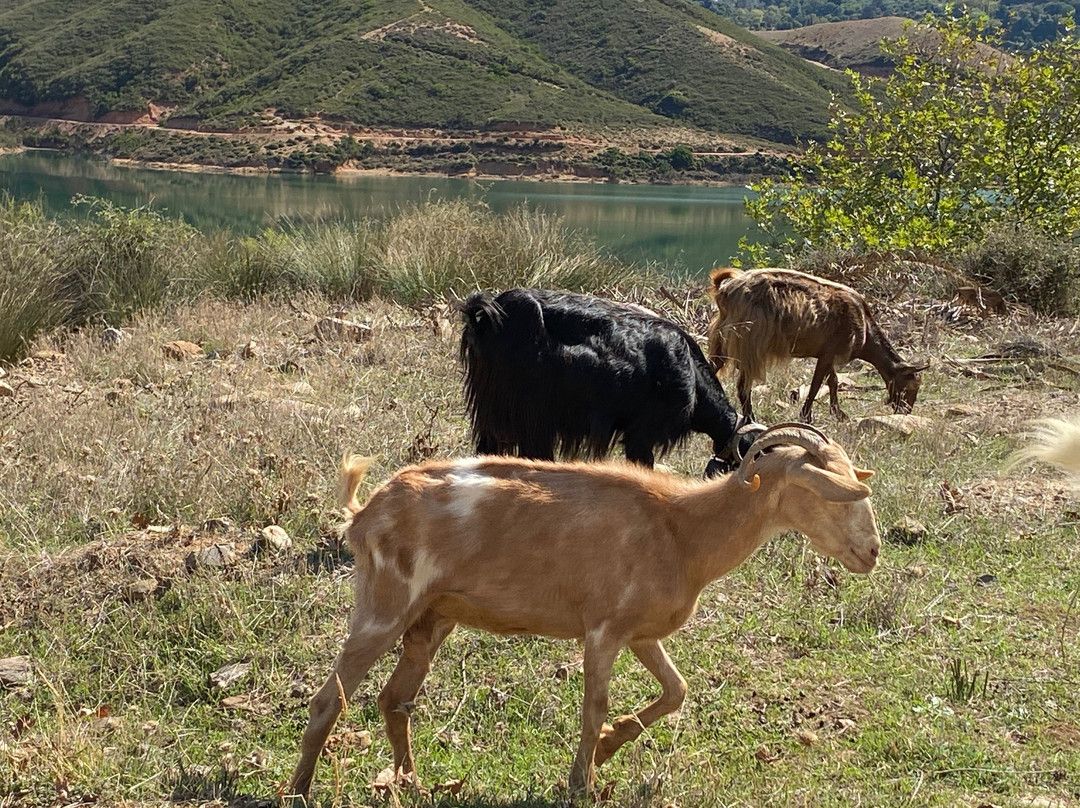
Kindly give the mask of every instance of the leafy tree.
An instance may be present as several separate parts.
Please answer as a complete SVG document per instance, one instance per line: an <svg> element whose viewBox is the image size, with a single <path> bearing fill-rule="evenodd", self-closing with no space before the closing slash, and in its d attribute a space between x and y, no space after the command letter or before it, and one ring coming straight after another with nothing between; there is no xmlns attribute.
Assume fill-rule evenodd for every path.
<svg viewBox="0 0 1080 808"><path fill-rule="evenodd" d="M750 261L768 260L771 252L794 253L807 246L863 250L919 250L948 255L981 238L992 224L1010 221L1057 238L1071 238L1080 228L1080 45L1071 34L1025 54L1009 56L986 47L985 18L953 17L924 21L937 35L914 42L905 37L885 46L896 59L896 72L886 80L850 75L856 92L854 111L835 106L828 142L812 145L785 182L765 181L754 187L760 195L748 204L749 212L769 237L766 245L745 245Z"/></svg>

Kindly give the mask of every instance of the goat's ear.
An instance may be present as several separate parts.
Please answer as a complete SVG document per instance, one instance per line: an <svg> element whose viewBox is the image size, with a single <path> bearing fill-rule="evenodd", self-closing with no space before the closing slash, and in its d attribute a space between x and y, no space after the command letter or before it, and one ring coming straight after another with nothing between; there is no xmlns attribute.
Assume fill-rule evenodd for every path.
<svg viewBox="0 0 1080 808"><path fill-rule="evenodd" d="M798 484L814 491L827 501L838 503L854 502L868 497L871 493L871 489L863 483L838 474L832 471L808 464L804 464L795 472L794 481Z"/></svg>
<svg viewBox="0 0 1080 808"><path fill-rule="evenodd" d="M856 468L854 470L857 480L863 481L872 477L875 473L873 470Z"/></svg>

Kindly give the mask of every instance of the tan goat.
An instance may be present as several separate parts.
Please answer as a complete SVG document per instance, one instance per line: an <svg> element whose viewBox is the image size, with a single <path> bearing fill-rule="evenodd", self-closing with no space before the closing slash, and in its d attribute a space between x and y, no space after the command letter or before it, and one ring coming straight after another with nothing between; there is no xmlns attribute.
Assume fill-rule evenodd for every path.
<svg viewBox="0 0 1080 808"><path fill-rule="evenodd" d="M831 409L838 418L845 418L838 401L836 368L856 358L874 365L886 384L889 402L896 412L910 412L916 400L925 366L907 365L898 355L875 320L864 298L850 287L796 271L780 269L741 270L722 267L711 272L709 292L718 309L708 331L708 356L718 373L731 361L738 373L738 397L744 418L752 421L751 388L765 379L768 366L788 362L792 357L818 359L800 419L811 422L813 403L823 381L828 382Z"/></svg>
<svg viewBox="0 0 1080 808"><path fill-rule="evenodd" d="M457 623L501 634L527 634L584 639L583 730L568 782L574 794L592 788L595 768L662 716L679 708L688 688L660 643L692 615L703 587L744 561L769 538L786 530L801 530L819 552L838 558L851 572L868 573L876 564L880 542L865 480L873 473L853 466L843 449L809 426L785 424L763 433L736 473L708 481L690 480L628 464L570 464L492 457L430 462L401 470L360 506L354 494L371 461L347 460L340 478L347 509L354 515L345 535L355 555L355 605L348 636L330 677L312 700L300 758L291 782L291 794L307 796L319 754L344 704L377 659L403 637L401 658L377 700L392 747L395 775L414 778L408 711L400 708L415 699L438 648ZM627 646L663 687L659 698L635 714L621 716L608 725L608 689L614 661L622 648Z"/></svg>

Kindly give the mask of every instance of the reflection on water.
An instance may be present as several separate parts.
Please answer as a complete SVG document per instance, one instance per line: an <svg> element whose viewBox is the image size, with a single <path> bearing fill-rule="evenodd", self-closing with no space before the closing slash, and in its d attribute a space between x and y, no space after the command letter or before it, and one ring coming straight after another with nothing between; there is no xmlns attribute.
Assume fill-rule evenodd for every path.
<svg viewBox="0 0 1080 808"><path fill-rule="evenodd" d="M187 173L114 165L102 160L43 151L0 156L0 187L19 199L40 199L50 214L68 212L73 195L99 196L129 208L148 204L206 231L225 228L249 234L284 221L343 220L387 217L406 205L433 199L473 198L485 200L493 210L504 211L523 202L562 216L568 226L588 233L601 246L627 262L660 262L673 273L697 275L732 256L751 223L741 206L745 191L741 188L554 183L509 180L485 181L431 177L317 176L312 175Z"/></svg>

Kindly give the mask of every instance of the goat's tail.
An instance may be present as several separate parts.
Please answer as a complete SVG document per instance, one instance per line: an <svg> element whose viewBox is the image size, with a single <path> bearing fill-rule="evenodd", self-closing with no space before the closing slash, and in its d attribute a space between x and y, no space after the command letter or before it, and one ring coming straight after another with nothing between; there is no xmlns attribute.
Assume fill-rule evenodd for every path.
<svg viewBox="0 0 1080 808"><path fill-rule="evenodd" d="M713 300L719 304L718 297L721 284L728 280L741 274L741 270L733 267L721 267L713 270L710 274L710 281L708 289L708 293Z"/></svg>
<svg viewBox="0 0 1080 808"><path fill-rule="evenodd" d="M1068 420L1052 418L1041 419L1031 422L1032 431L1029 435L1029 444L1012 455L1009 462L1010 467L1029 460L1041 460L1057 467L1068 475L1074 484L1080 486L1080 415Z"/></svg>
<svg viewBox="0 0 1080 808"><path fill-rule="evenodd" d="M342 460L342 467L338 485L338 498L340 505L352 516L354 516L363 508L356 496L357 489L365 477L368 470L376 458L353 455L346 453Z"/></svg>

